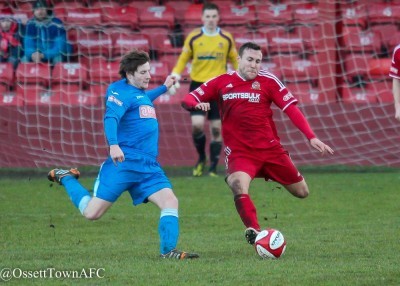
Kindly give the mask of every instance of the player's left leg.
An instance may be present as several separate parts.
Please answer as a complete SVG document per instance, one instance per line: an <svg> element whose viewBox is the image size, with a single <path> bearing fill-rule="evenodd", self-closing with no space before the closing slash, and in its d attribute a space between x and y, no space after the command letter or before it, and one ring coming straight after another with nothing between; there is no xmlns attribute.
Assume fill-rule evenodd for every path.
<svg viewBox="0 0 400 286"><path fill-rule="evenodd" d="M221 125L221 121L218 119L214 119L216 120L210 120L210 122L211 136L212 136L210 144L210 162L209 175L215 177L213 176L217 176L217 168L219 160L222 147Z"/></svg>
<svg viewBox="0 0 400 286"><path fill-rule="evenodd" d="M217 101L211 101L210 104L211 109L208 112L208 119L210 122L211 139L210 142L210 162L209 175L214 177L217 176L217 167L219 160L222 147L221 123L218 107Z"/></svg>
<svg viewBox="0 0 400 286"><path fill-rule="evenodd" d="M189 259L196 258L200 257L196 254L177 250L176 248L178 240L179 234L178 200L170 188L164 188L154 193L148 197L148 201L152 202L159 207L161 211L160 216L159 225L158 229L160 237L160 250L162 258Z"/></svg>
<svg viewBox="0 0 400 286"><path fill-rule="evenodd" d="M309 192L308 186L307 185L304 179L302 181L295 183L287 185L283 185L291 194L299 198L305 198L308 196Z"/></svg>

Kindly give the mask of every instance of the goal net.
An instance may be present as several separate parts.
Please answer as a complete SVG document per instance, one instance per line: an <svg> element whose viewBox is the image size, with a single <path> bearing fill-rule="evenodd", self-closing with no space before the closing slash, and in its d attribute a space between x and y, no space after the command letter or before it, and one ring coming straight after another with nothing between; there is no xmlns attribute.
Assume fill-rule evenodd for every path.
<svg viewBox="0 0 400 286"><path fill-rule="evenodd" d="M395 121L391 80L388 76L393 48L400 43L400 3L396 1L373 0L275 1L249 1L221 0L213 2L220 6L221 27L233 34L237 47L248 41L254 41L262 47L264 56L262 66L277 75L299 101L299 106L306 116L317 136L335 150L335 156L322 157L311 148L306 139L280 110L274 110L274 117L282 143L297 165L400 166L400 152L399 144L400 124ZM103 131L104 94L108 84L118 79L119 61L122 55L133 48L145 49L151 56L152 87L162 84L176 62L186 35L194 28L201 25L201 5L195 1L162 0L158 1L99 0L48 0L49 11L63 21L72 50L64 62L52 66L48 64L20 63L15 69L7 62L0 63L0 167L36 167L97 165L105 159L108 153ZM179 106L182 98L189 90L190 62L182 76L181 87L175 96L164 94L155 102L160 128L160 163L170 166L192 166L197 159L191 136L190 115ZM30 0L0 1L0 17L10 11L13 17L23 27L33 15Z"/></svg>

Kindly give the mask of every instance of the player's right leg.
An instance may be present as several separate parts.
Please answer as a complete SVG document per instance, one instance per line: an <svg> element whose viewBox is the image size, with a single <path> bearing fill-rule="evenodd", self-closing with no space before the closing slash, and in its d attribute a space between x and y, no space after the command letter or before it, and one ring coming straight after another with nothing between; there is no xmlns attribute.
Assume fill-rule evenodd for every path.
<svg viewBox="0 0 400 286"><path fill-rule="evenodd" d="M206 163L206 153L205 149L206 143L206 136L204 132L205 117L205 113L201 111L193 111L191 113L192 135L194 145L198 154L198 159L196 164L193 170L193 176L202 176L203 174Z"/></svg>
<svg viewBox="0 0 400 286"><path fill-rule="evenodd" d="M250 244L254 244L255 239L260 230L260 226L258 222L257 211L255 206L249 195L249 187L252 180L251 176L246 173L241 171L238 171L231 174L227 177L226 181L232 192L234 197L235 206L240 217L242 221L246 228L245 233L245 237L246 241Z"/></svg>

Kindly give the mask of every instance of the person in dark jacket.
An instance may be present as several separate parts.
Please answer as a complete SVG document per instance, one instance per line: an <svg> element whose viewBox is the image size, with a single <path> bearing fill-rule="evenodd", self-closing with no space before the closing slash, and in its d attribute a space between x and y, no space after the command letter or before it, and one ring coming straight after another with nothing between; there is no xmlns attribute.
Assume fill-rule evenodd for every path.
<svg viewBox="0 0 400 286"><path fill-rule="evenodd" d="M66 36L66 31L61 20L48 14L48 7L45 0L39 0L33 3L33 7L34 17L27 22L24 40L24 49L25 55L22 61L25 62L33 62L37 63L42 62L49 62L53 64L64 61L69 51L69 47Z"/></svg>

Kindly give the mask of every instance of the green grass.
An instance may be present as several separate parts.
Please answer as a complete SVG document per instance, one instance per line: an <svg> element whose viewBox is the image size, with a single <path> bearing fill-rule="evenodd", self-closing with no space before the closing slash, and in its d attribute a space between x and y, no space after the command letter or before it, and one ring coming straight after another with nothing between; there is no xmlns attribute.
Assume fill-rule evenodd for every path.
<svg viewBox="0 0 400 286"><path fill-rule="evenodd" d="M158 256L158 236L157 229L159 210L153 205L132 206L128 195L124 194L101 220L93 222L85 220L73 206L60 186L50 184L44 176L40 178L0 179L0 268L19 268L26 271L40 270L50 268L79 271L83 268L104 268L104 278L80 279L52 279L48 278L26 279L13 279L3 285L218 285L400 285L400 252L399 233L400 221L399 194L400 174L396 172L344 172L334 173L305 171L305 175L311 191L310 196L304 200L296 199L278 185L258 179L253 182L251 193L258 209L259 220L263 227L275 227L283 233L287 241L286 254L279 260L261 260L245 241L243 235L244 228L236 212L230 192L222 178L209 178L171 177L174 188L180 202L180 219L181 233L178 248L198 252L202 258L192 261L178 261L160 260ZM81 183L90 188L94 179L82 175Z"/></svg>

